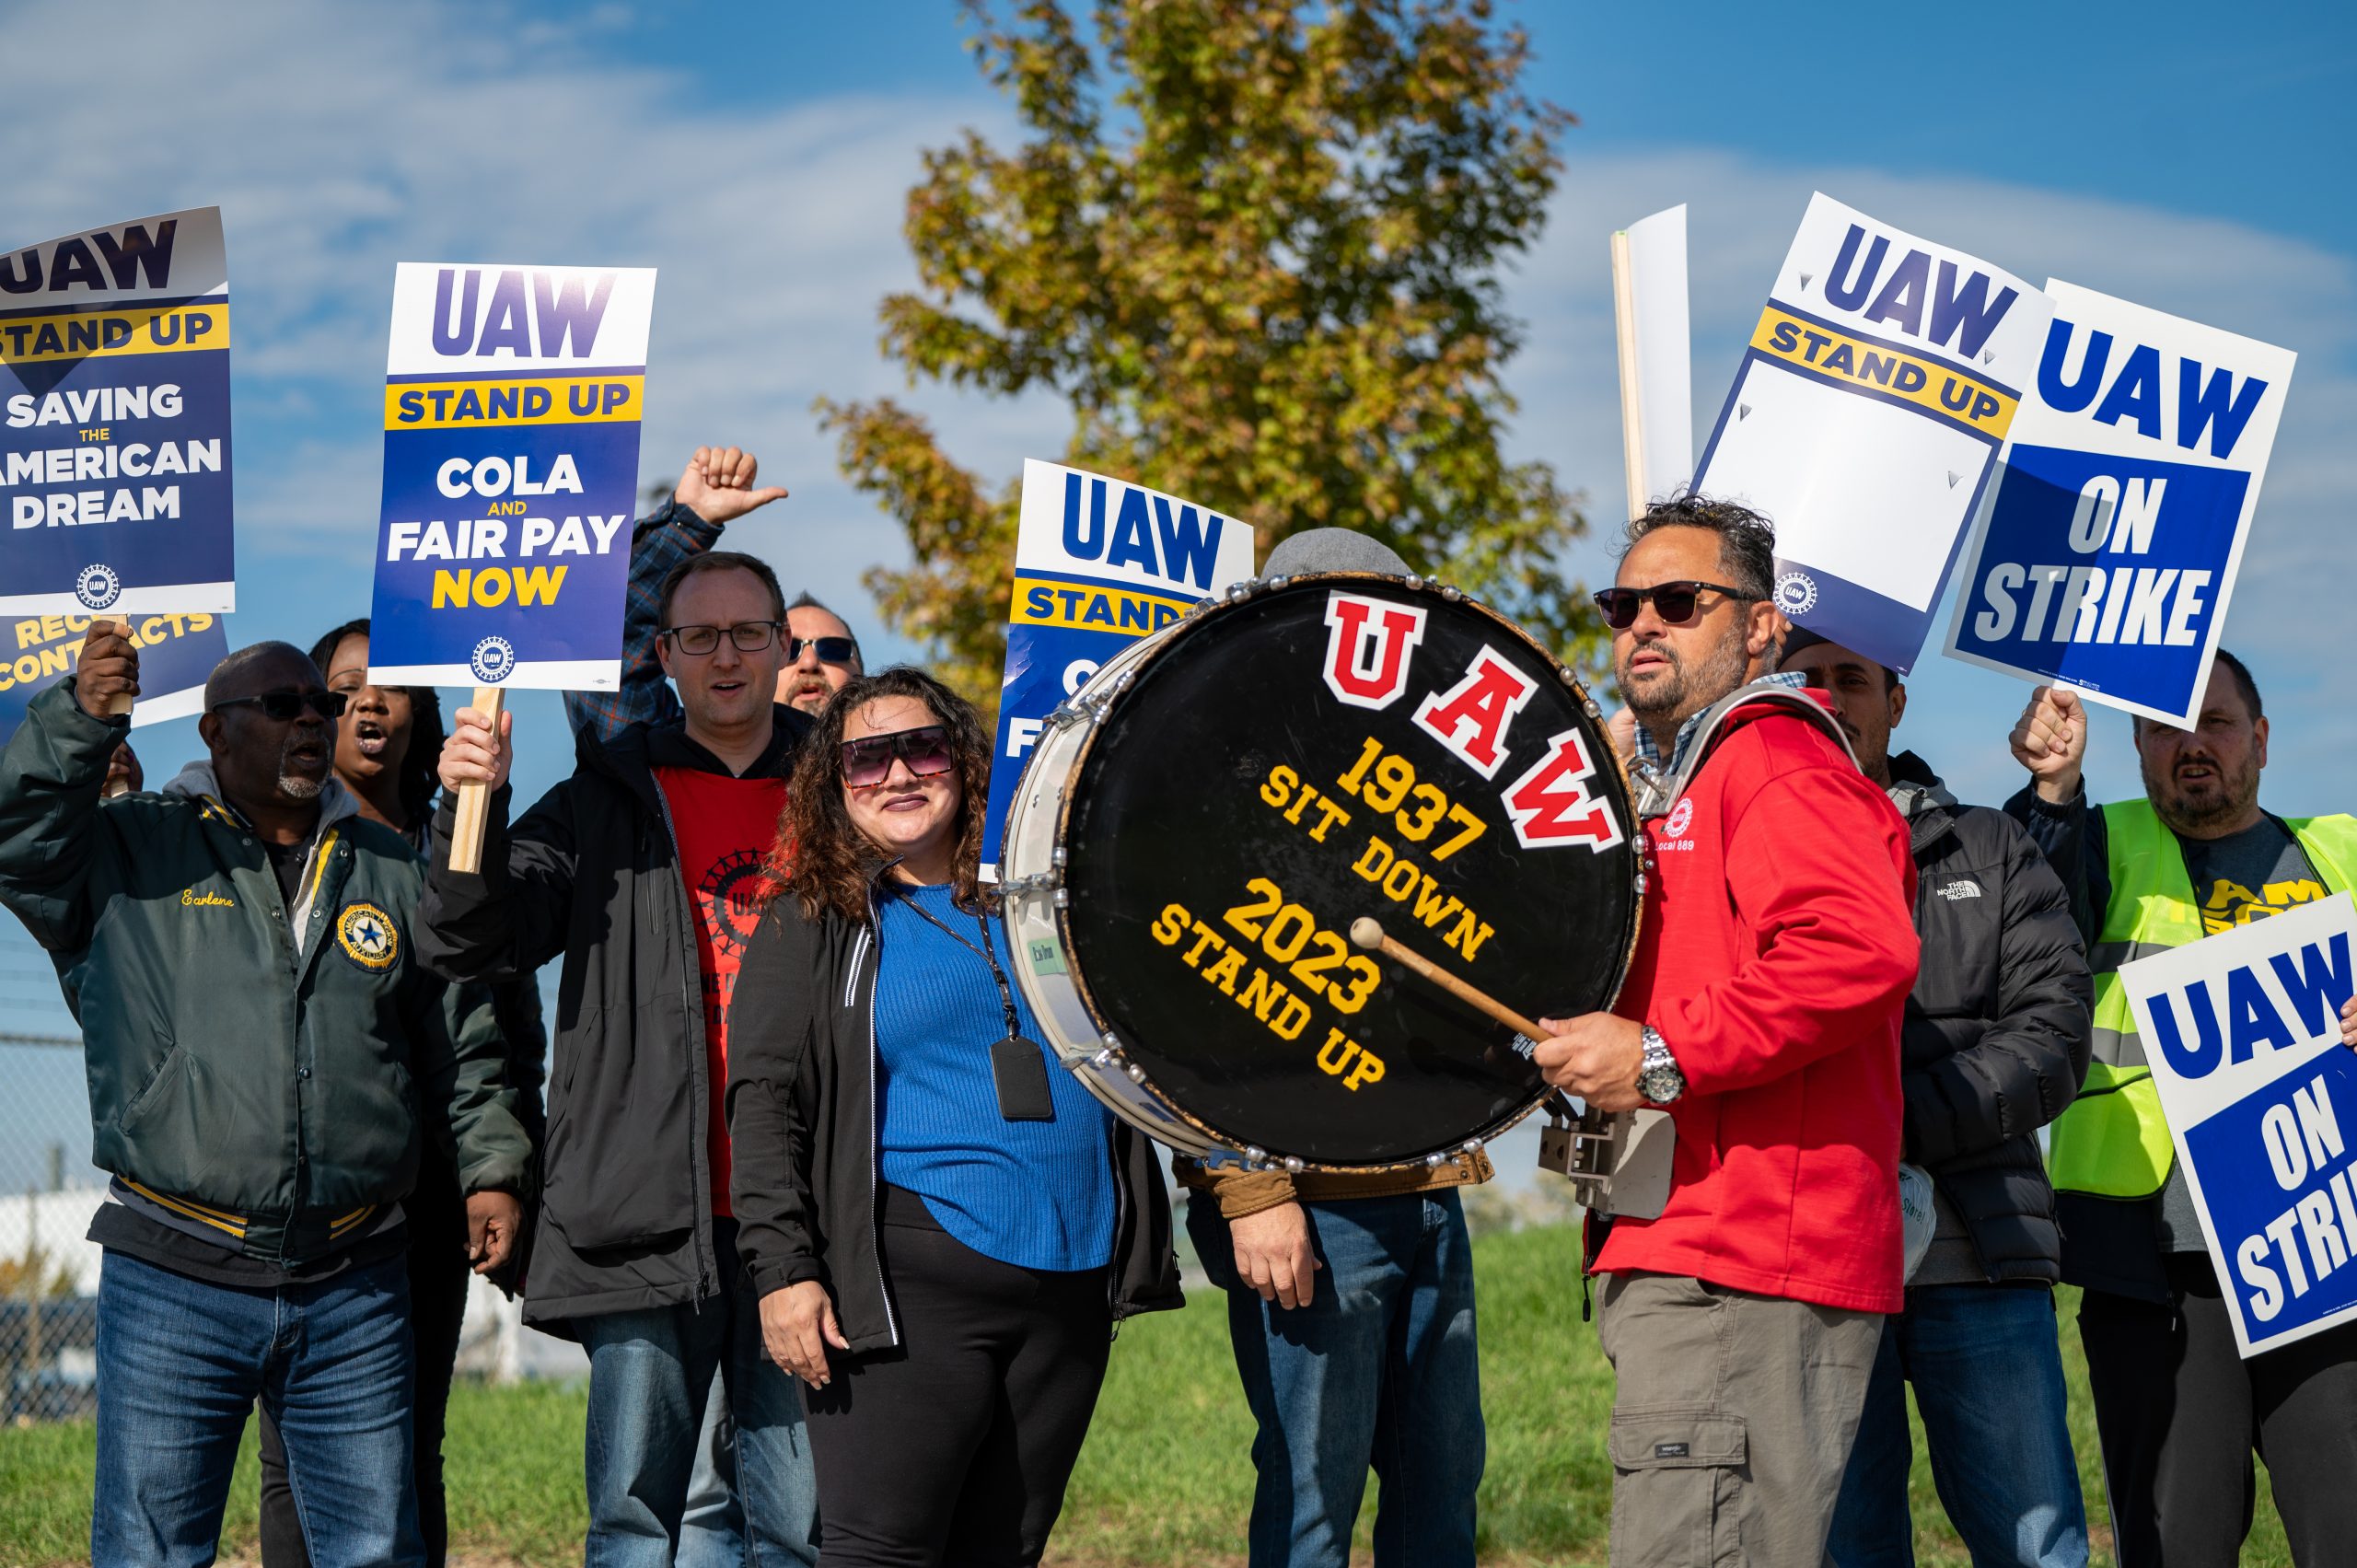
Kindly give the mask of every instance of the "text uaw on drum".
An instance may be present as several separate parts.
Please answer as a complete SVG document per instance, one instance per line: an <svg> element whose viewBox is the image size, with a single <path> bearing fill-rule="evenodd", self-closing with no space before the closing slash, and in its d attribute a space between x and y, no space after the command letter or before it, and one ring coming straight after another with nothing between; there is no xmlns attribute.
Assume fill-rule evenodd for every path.
<svg viewBox="0 0 2357 1568"><path fill-rule="evenodd" d="M1242 584L1107 667L1050 721L1020 786L1004 845L1005 912L1026 992L1065 1063L1125 1119L1186 1153L1228 1148L1291 1166L1371 1167L1426 1160L1506 1130L1547 1097L1528 1040L1348 939L1353 920L1371 915L1411 950L1534 1016L1572 1016L1611 1005L1634 942L1641 887L1629 792L1591 701L1569 670L1510 621L1454 590L1411 577L1337 573Z"/></svg>

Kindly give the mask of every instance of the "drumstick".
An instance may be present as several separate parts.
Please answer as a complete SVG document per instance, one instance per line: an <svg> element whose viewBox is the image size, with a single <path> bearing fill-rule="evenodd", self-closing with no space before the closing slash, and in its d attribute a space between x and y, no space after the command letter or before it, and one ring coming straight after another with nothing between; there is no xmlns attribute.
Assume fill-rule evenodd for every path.
<svg viewBox="0 0 2357 1568"><path fill-rule="evenodd" d="M1369 916L1353 920L1349 932L1353 942L1364 948L1377 950L1496 1021L1513 1028L1535 1042L1548 1038L1550 1032L1535 1021L1508 1007L1469 982L1439 968L1385 934L1379 923Z"/></svg>

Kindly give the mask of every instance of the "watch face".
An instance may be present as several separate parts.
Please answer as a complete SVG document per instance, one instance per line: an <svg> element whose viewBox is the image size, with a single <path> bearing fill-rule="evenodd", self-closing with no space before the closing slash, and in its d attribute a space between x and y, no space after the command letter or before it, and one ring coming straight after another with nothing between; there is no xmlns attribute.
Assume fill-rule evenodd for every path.
<svg viewBox="0 0 2357 1568"><path fill-rule="evenodd" d="M1644 1098L1655 1104L1664 1104L1675 1099L1682 1091L1684 1085L1681 1074L1673 1065L1648 1068L1641 1073L1638 1087Z"/></svg>

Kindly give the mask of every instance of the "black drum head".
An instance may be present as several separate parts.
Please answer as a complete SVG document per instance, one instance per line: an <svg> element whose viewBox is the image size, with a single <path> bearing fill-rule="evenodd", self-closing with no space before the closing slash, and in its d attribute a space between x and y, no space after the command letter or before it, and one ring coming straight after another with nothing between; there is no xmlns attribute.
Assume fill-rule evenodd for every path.
<svg viewBox="0 0 2357 1568"><path fill-rule="evenodd" d="M1369 916L1410 949L1530 1017L1570 1017L1610 1005L1632 949L1639 904L1632 814L1624 780L1583 692L1556 661L1501 616L1439 589L1348 573L1283 582L1202 614L1147 659L1086 744L1070 788L1063 830L1066 943L1089 1008L1167 1104L1225 1142L1327 1167L1408 1163L1498 1131L1545 1095L1527 1041L1394 961L1351 942L1353 921Z"/></svg>

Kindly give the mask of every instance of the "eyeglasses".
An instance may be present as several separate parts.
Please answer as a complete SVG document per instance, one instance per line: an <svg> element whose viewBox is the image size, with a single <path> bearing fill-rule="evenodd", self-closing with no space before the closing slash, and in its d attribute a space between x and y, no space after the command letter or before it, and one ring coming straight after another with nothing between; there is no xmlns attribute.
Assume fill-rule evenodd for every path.
<svg viewBox="0 0 2357 1568"><path fill-rule="evenodd" d="M807 638L789 635L783 640L788 663L798 662L804 648L815 649L818 658L823 663L846 667L857 657L857 645L854 639L845 636L822 636Z"/></svg>
<svg viewBox="0 0 2357 1568"><path fill-rule="evenodd" d="M1650 599L1663 623L1678 628L1691 624L1699 616L1699 594L1708 590L1739 601L1755 601L1764 597L1699 579L1660 583L1645 588L1616 587L1596 591L1592 597L1611 630L1625 630L1632 626L1643 605Z"/></svg>
<svg viewBox="0 0 2357 1568"><path fill-rule="evenodd" d="M225 700L212 705L212 711L249 704L259 706L269 719L281 723L294 721L306 706L323 720L342 717L349 704L347 695L342 691L314 691L306 692L277 691Z"/></svg>
<svg viewBox="0 0 2357 1568"><path fill-rule="evenodd" d="M895 757L906 764L911 776L923 778L948 772L954 765L954 756L944 726L932 725L845 741L841 744L841 765L844 784L854 789L875 788L888 778Z"/></svg>
<svg viewBox="0 0 2357 1568"><path fill-rule="evenodd" d="M771 645L782 623L773 620L739 622L726 628L709 624L678 626L662 630L657 636L669 636L679 652L691 656L706 656L717 651L724 630L737 649L746 652L759 651Z"/></svg>

